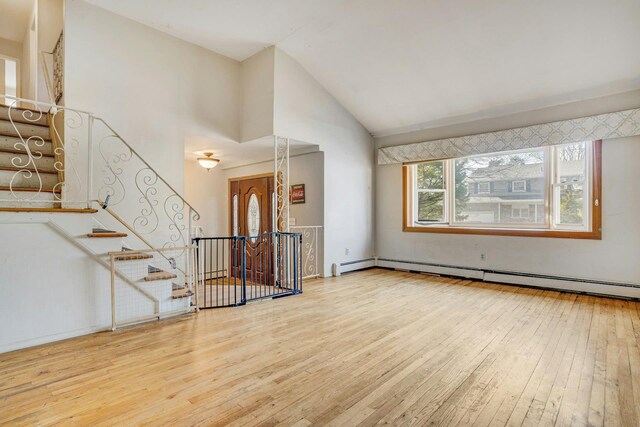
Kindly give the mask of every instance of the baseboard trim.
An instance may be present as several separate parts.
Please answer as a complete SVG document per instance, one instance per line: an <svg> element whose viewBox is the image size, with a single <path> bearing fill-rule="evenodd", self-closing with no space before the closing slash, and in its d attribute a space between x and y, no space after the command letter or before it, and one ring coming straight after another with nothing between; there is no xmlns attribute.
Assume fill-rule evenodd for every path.
<svg viewBox="0 0 640 427"><path fill-rule="evenodd" d="M109 331L110 327L105 326L103 327L89 327L40 337L33 338L17 342L0 345L0 354L37 346L68 339L74 338L99 332Z"/></svg>
<svg viewBox="0 0 640 427"><path fill-rule="evenodd" d="M607 281L535 274L507 271L492 270L432 263L387 259L389 258L377 258L375 266L400 270L421 272L473 279L482 281L555 290L622 298L640 299L640 284Z"/></svg>
<svg viewBox="0 0 640 427"><path fill-rule="evenodd" d="M461 267L448 265L409 261L378 258L376 265L380 267L388 268L437 274L482 280L484 276L484 272L479 269Z"/></svg>
<svg viewBox="0 0 640 427"><path fill-rule="evenodd" d="M340 274L369 268L376 267L376 258L368 258L366 259L356 260L343 263L340 264Z"/></svg>

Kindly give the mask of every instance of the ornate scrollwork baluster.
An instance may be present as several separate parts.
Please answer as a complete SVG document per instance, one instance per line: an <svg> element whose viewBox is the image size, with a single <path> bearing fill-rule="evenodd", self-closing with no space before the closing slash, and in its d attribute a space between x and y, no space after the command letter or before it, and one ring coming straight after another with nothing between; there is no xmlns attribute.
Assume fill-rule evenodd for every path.
<svg viewBox="0 0 640 427"><path fill-rule="evenodd" d="M107 196L110 196L110 204L115 206L122 202L126 197L126 188L122 180L122 176L124 172L124 164L130 161L133 157L133 151L116 135L111 134L102 138L98 145L98 151L103 161L103 186L99 189L98 194L101 200L105 200Z"/></svg>
<svg viewBox="0 0 640 427"><path fill-rule="evenodd" d="M176 194L168 196L164 203L164 210L166 215L170 222L169 229L171 233L169 241L165 243L164 247L186 246L187 242L185 236L184 213L185 205L183 200Z"/></svg>

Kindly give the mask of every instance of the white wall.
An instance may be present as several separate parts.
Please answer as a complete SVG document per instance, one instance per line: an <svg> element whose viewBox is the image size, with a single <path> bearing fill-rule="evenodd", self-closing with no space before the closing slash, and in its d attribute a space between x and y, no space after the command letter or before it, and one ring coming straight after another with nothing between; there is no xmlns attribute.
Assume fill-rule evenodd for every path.
<svg viewBox="0 0 640 427"><path fill-rule="evenodd" d="M640 171L635 165L636 159L640 158L640 137L604 141L602 159L603 211L603 237L602 241L544 238L458 235L402 232L402 186L401 165L377 166L376 227L376 255L381 258L408 261L424 262L457 266L637 284L640 283L640 224L640 198L630 189L629 183L640 181ZM625 109L640 105L638 92L621 95L496 119L446 128L423 131L418 135L405 134L379 140L378 144L409 141L427 140L449 136L457 136L562 119ZM487 254L485 262L480 259L481 251ZM605 287L600 292L607 292Z"/></svg>
<svg viewBox="0 0 640 427"><path fill-rule="evenodd" d="M252 56L241 63L241 83L242 103L241 142L251 141L263 137L273 135L274 101L274 47L270 47Z"/></svg>
<svg viewBox="0 0 640 427"><path fill-rule="evenodd" d="M113 127L155 168L180 192L183 187L184 142L190 135L238 141L240 131L240 63L180 40L79 0L66 0L65 7L65 97L67 107L90 111L102 117Z"/></svg>
<svg viewBox="0 0 640 427"><path fill-rule="evenodd" d="M273 172L274 166L272 161L227 169L216 168L208 172L195 161L187 160L185 164L185 196L201 214L201 220L196 224L203 227L205 236L229 236L229 212L228 179ZM305 184L306 196L306 204L290 205L290 216L296 219L296 225L318 225L323 226L324 208L324 153L320 152L305 154L290 158L290 184ZM322 253L322 241L320 241L319 252Z"/></svg>
<svg viewBox="0 0 640 427"><path fill-rule="evenodd" d="M188 159L185 163L185 197L191 202L201 215L197 225L202 226L205 236L229 236L229 210L228 179L273 172L274 166L272 161L227 169L216 168L208 172L195 161ZM304 183L306 192L306 204L290 205L290 216L296 219L296 225L324 225L324 153L320 152L305 154L290 158L290 184ZM319 267L322 272L323 239L320 239L318 249L320 256Z"/></svg>
<svg viewBox="0 0 640 427"><path fill-rule="evenodd" d="M182 41L78 0L68 0L65 4L65 106L93 112L107 121L179 192L183 192L184 142L192 137L238 141L240 133L240 63ZM109 326L109 274L94 278L93 273L102 269L91 258L41 224L14 225L4 214L0 219L0 234L3 242L14 242L0 247L0 279L1 323L0 351L77 335ZM74 235L81 239L98 223L93 220L101 217L102 213L77 216ZM129 182L130 210L141 212L133 184ZM26 79L29 99L35 96L35 79ZM22 71L30 76L37 68L29 61L22 61L28 64ZM29 56L31 43L27 32L24 47ZM86 157L79 157L77 168L86 168ZM101 253L120 248L122 242L114 242L112 249L102 248ZM76 218L67 214L56 214L59 221ZM30 214L20 214L19 222L29 222ZM94 171L99 174L103 168L96 162ZM79 139L79 144L86 147L86 139Z"/></svg>
<svg viewBox="0 0 640 427"><path fill-rule="evenodd" d="M72 235L91 228L91 215L71 214L64 217L44 214L12 214L4 212L0 216L0 235L3 241L12 243L0 245L0 353L101 330L110 326L110 291L109 272L90 258L82 251L46 225L46 221L55 221L64 228L73 230ZM104 242L112 245L111 250L118 250L118 242Z"/></svg>
<svg viewBox="0 0 640 427"><path fill-rule="evenodd" d="M324 273L329 275L331 264L367 259L373 256L373 172L374 149L372 139L367 130L294 60L281 50L275 49L275 87L274 130L275 134L318 145L325 154L324 186L325 190L324 205L325 247Z"/></svg>

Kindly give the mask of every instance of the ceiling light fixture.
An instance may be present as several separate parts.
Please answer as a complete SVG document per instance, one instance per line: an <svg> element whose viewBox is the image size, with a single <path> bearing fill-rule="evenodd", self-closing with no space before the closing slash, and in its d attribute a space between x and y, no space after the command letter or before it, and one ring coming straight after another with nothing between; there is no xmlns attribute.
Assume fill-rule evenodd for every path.
<svg viewBox="0 0 640 427"><path fill-rule="evenodd" d="M214 154L210 152L206 152L202 154L206 157L198 157L197 160L200 165L208 171L212 169L217 166L220 161L219 159L214 158L210 157Z"/></svg>

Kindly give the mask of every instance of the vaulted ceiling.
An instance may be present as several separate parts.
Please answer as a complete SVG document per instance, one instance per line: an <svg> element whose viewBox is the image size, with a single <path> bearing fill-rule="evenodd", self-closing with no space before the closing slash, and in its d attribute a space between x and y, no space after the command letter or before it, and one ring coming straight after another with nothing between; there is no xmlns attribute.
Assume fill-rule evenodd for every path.
<svg viewBox="0 0 640 427"><path fill-rule="evenodd" d="M94 4L229 57L241 61L270 45L276 45L297 60L374 135L382 135L516 112L632 90L640 88L640 0L538 0L534 1L474 0L159 0L89 0Z"/></svg>

